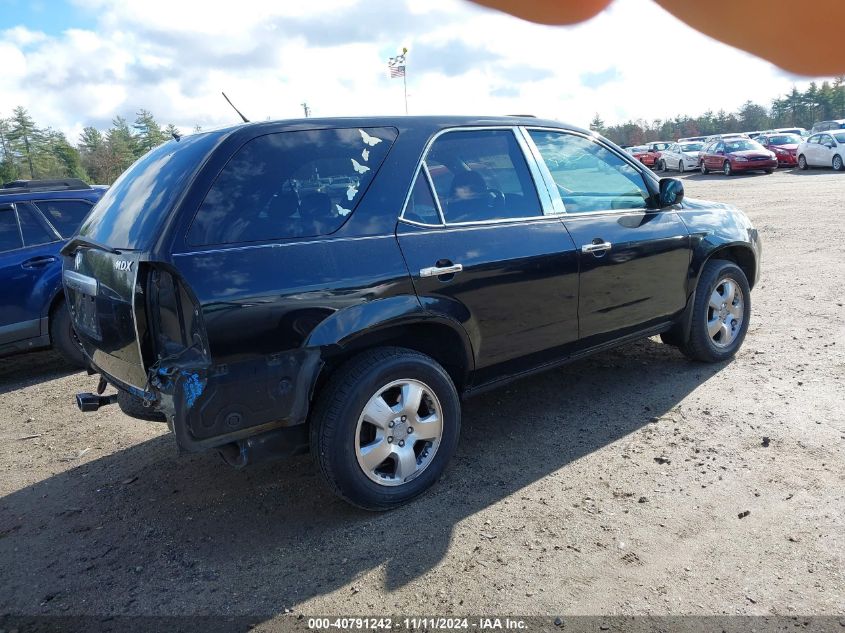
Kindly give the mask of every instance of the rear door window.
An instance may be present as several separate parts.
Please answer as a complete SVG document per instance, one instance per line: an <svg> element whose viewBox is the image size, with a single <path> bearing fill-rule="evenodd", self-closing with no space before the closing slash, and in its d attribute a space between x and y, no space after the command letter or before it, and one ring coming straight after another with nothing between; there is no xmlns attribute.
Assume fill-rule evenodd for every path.
<svg viewBox="0 0 845 633"><path fill-rule="evenodd" d="M76 231L86 216L92 208L92 204L86 201L78 200L49 200L47 201L37 201L36 204L63 238L70 238Z"/></svg>
<svg viewBox="0 0 845 633"><path fill-rule="evenodd" d="M325 235L336 231L355 209L385 158L397 135L395 128L345 128L283 132L265 135L247 142L222 169L197 212L188 233L188 243L195 246L237 243Z"/></svg>
<svg viewBox="0 0 845 633"><path fill-rule="evenodd" d="M463 130L444 133L434 141L425 161L431 175L439 202L447 223L475 222L514 218L542 216L543 210L523 152L512 130Z"/></svg>
<svg viewBox="0 0 845 633"><path fill-rule="evenodd" d="M25 246L31 246L53 242L58 240L59 238L45 220L39 211L32 204L24 203L17 203L17 209Z"/></svg>
<svg viewBox="0 0 845 633"><path fill-rule="evenodd" d="M14 250L22 247L22 242L17 219L14 210L10 207L0 209L0 252Z"/></svg>

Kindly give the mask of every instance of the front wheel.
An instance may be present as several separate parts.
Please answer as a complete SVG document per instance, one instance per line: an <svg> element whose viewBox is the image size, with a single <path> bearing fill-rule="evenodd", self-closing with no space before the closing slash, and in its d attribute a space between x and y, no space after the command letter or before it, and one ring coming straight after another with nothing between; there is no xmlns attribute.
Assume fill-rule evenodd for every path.
<svg viewBox="0 0 845 633"><path fill-rule="evenodd" d="M751 310L750 289L745 273L733 262L718 259L707 262L701 274L696 289L691 325L687 340L680 345L681 351L692 359L707 362L719 362L729 359L738 351L744 340L749 324Z"/></svg>
<svg viewBox="0 0 845 633"><path fill-rule="evenodd" d="M733 175L733 170L730 162L729 161L725 161L723 165L723 172L726 176L730 176Z"/></svg>
<svg viewBox="0 0 845 633"><path fill-rule="evenodd" d="M832 166L833 170L838 171L843 171L843 158L839 155L835 155L832 161Z"/></svg>
<svg viewBox="0 0 845 633"><path fill-rule="evenodd" d="M347 502L367 510L387 510L401 505L421 494L437 481L454 453L458 440L461 414L458 394L448 373L434 359L415 351L394 347L382 347L362 354L339 368L319 395L311 421L311 451L329 487Z"/></svg>
<svg viewBox="0 0 845 633"><path fill-rule="evenodd" d="M799 155L798 160L798 165L799 169L803 170L807 170L808 166L806 159L804 155Z"/></svg>

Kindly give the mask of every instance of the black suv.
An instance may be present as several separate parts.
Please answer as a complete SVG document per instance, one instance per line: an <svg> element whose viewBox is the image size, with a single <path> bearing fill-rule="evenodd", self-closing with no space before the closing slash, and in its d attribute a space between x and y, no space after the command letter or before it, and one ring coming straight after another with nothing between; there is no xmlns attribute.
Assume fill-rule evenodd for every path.
<svg viewBox="0 0 845 633"><path fill-rule="evenodd" d="M454 452L460 431L460 398L639 337L658 334L692 358L711 362L729 359L743 342L750 318L750 290L759 275L760 242L746 215L724 205L684 199L681 181L657 177L616 146L592 132L535 118L406 117L295 120L249 124L174 140L146 154L115 183L64 250L64 281L76 328L92 365L101 375L99 394L110 384L124 394L124 411L166 419L182 452L216 449L235 466L310 449L332 489L345 499L367 509L387 509L412 499L437 480ZM79 407L89 411L116 400L117 395L78 394Z"/></svg>

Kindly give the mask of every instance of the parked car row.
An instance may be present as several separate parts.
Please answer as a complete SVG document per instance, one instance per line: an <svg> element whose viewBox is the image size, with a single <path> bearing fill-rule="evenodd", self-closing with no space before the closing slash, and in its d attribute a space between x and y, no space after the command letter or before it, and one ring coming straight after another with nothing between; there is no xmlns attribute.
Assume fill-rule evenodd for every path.
<svg viewBox="0 0 845 633"><path fill-rule="evenodd" d="M758 171L770 173L778 167L798 167L803 170L812 167L830 167L837 171L845 170L845 128L834 128L828 132L816 133L805 139L796 130L800 132L802 128L789 129L755 133L755 139L744 133L714 135L707 137L703 142L682 139L675 143L656 142L648 145L628 148L628 152L644 164L658 171L675 170L681 172L697 170L704 174L717 171L729 175L741 172Z"/></svg>

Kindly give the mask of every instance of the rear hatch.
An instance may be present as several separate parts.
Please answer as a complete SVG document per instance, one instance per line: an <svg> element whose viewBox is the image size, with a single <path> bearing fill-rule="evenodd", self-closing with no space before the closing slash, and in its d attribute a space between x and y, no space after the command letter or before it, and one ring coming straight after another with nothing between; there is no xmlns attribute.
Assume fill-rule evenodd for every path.
<svg viewBox="0 0 845 633"><path fill-rule="evenodd" d="M136 315L136 293L142 301L138 308L143 314L143 293L137 281L139 268L138 253L109 251L96 247L79 247L71 258L65 260L64 281L66 297L76 332L86 352L97 368L127 385L142 390L147 386L146 369L142 356L138 319ZM145 321L140 327L145 330Z"/></svg>
<svg viewBox="0 0 845 633"><path fill-rule="evenodd" d="M124 172L91 211L77 233L62 250L64 257L64 282L67 301L75 328L83 347L95 366L114 382L139 390L147 390L148 370L155 360L147 329L147 290L150 278L158 280L158 271L166 268L166 262L156 260L154 248L168 219L206 157L220 139L218 135L200 134L171 141L149 152Z"/></svg>

